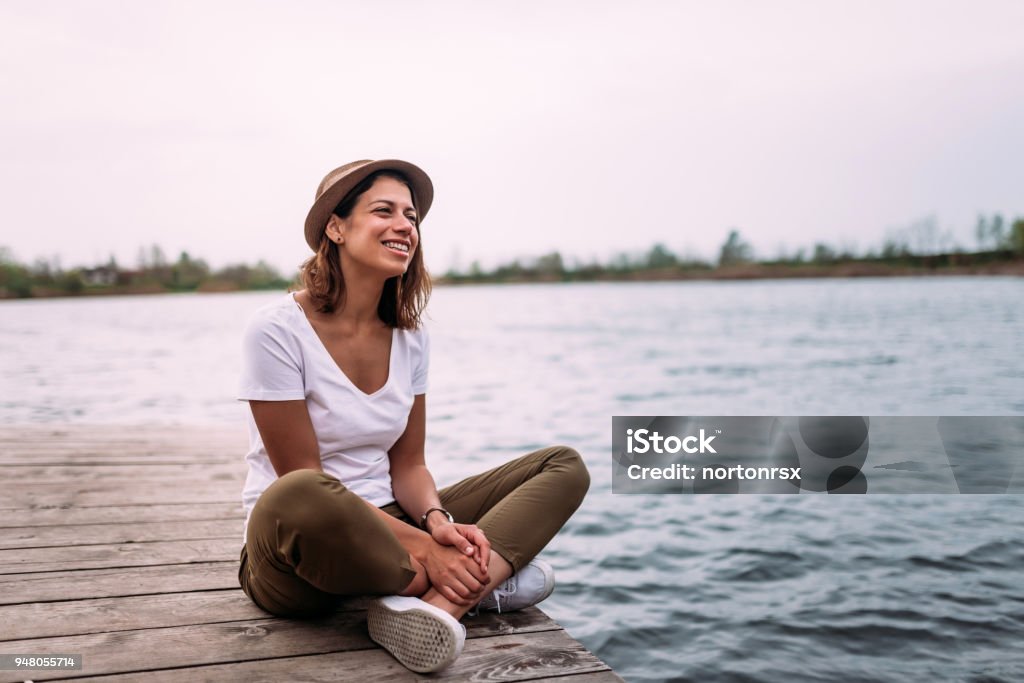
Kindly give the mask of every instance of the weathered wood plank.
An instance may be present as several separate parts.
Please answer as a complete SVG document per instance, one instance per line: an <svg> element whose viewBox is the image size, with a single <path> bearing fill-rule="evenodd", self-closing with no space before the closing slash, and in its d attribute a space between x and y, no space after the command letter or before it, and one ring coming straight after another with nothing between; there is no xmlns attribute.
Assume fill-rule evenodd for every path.
<svg viewBox="0 0 1024 683"><path fill-rule="evenodd" d="M102 569L0 575L0 605L85 599L92 598L143 595L224 589L238 589L238 557L228 561Z"/></svg>
<svg viewBox="0 0 1024 683"><path fill-rule="evenodd" d="M184 441L161 443L136 443L122 442L112 439L93 442L49 442L37 444L15 443L0 443L0 462L5 462L5 458L67 458L100 457L121 458L134 455L147 458L163 455L186 460L198 456L217 460L235 458L240 451L244 455L248 446L247 437L242 436L238 438L216 440Z"/></svg>
<svg viewBox="0 0 1024 683"><path fill-rule="evenodd" d="M239 501L241 486L231 482L203 482L181 486L168 487L166 479L155 481L135 481L132 488L126 488L126 482L70 482L38 484L28 488L8 482L0 484L0 510L29 508L33 506L42 507L69 506L95 506L112 504L125 505L158 504L232 503Z"/></svg>
<svg viewBox="0 0 1024 683"><path fill-rule="evenodd" d="M241 524L243 517L240 494L237 501L230 503L135 505L131 506L115 505L76 507L38 507L7 510L0 518L0 529L15 527L46 526L68 526L82 524L101 524L220 519L237 519Z"/></svg>
<svg viewBox="0 0 1024 683"><path fill-rule="evenodd" d="M0 622L5 624L0 631L0 641L30 638L47 638L86 634L245 620L274 618L253 604L237 585L231 589L223 590L63 601L46 603L32 603L0 607ZM528 610L516 614L511 625L518 629L553 625L549 617L539 610ZM338 612L366 610L372 598L363 596L347 599L337 608Z"/></svg>
<svg viewBox="0 0 1024 683"><path fill-rule="evenodd" d="M177 626L218 621L254 620L270 616L253 604L237 585L233 590L227 590L79 600L60 602L20 604L0 607L0 641L33 638L43 638L146 628ZM4 646L0 644L0 651L5 651Z"/></svg>
<svg viewBox="0 0 1024 683"><path fill-rule="evenodd" d="M0 463L9 458L62 458L105 457L118 458L132 455L146 458L173 454L174 458L185 459L197 457L210 458L215 460L232 458L247 451L248 445L247 435L241 435L231 438L199 439L182 439L144 442L123 440L112 438L93 441L60 441L50 440L32 444L21 441L0 443Z"/></svg>
<svg viewBox="0 0 1024 683"><path fill-rule="evenodd" d="M175 464L199 464L203 463L226 464L244 462L247 445L236 445L223 449L181 452L173 450L145 451L129 450L93 450L79 449L72 451L28 451L0 452L0 466L14 465L25 466L58 464L77 465L93 462L103 462L113 464L125 464L135 462L142 464L156 463Z"/></svg>
<svg viewBox="0 0 1024 683"><path fill-rule="evenodd" d="M238 586L236 581L232 589L90 599L0 606L0 622L5 624L0 631L0 641L30 638L46 638L115 631L274 618L269 614L255 606ZM344 601L336 611L366 611L371 597L354 597ZM545 614L538 612L538 619L547 619Z"/></svg>
<svg viewBox="0 0 1024 683"><path fill-rule="evenodd" d="M51 526L9 527L0 531L0 549L19 549L64 546L149 542L165 540L193 540L235 537L241 539L243 522L240 518L239 519L207 520L105 524L87 524L68 526Z"/></svg>
<svg viewBox="0 0 1024 683"><path fill-rule="evenodd" d="M55 429L31 425L20 427L0 427L0 464L11 462L41 462L45 460L81 460L138 458L144 460L166 457L187 461L201 459L219 462L239 461L248 448L248 435L241 425L229 427L155 427L135 426L126 429L122 427L76 426L69 429Z"/></svg>
<svg viewBox="0 0 1024 683"><path fill-rule="evenodd" d="M0 550L0 575L9 574L77 569L88 569L237 560L242 544L241 533L227 536L222 539L209 539L81 546Z"/></svg>
<svg viewBox="0 0 1024 683"><path fill-rule="evenodd" d="M8 476L15 477L19 472L28 477L30 468L57 467L79 468L92 467L147 467L159 465L170 466L174 465L189 467L224 467L235 466L245 472L246 467L245 462L241 457L223 458L176 458L172 456L156 456L144 459L124 457L116 458L95 456L95 458L52 458L30 461L23 458L0 461L0 466ZM76 472L69 472L68 476L77 476Z"/></svg>
<svg viewBox="0 0 1024 683"><path fill-rule="evenodd" d="M146 672L145 680L158 682L186 680L221 681L245 680L253 683L287 681L358 681L362 683L430 681L519 681L555 680L565 683L622 683L622 679L564 632L556 631L470 639L458 661L445 671L427 676L408 671L380 648L356 652L340 652L309 656L262 660L180 669ZM84 681L111 681L117 678L80 678Z"/></svg>
<svg viewBox="0 0 1024 683"><path fill-rule="evenodd" d="M91 676L214 664L333 652L377 649L366 633L365 612L341 612L322 619L300 621L272 618L57 637L2 641L6 652L69 653L82 654L84 663L82 674ZM465 620L469 638L535 632L559 633L560 627L534 608L528 610ZM60 672L33 672L34 680L61 678Z"/></svg>
<svg viewBox="0 0 1024 683"><path fill-rule="evenodd" d="M462 654L452 666L440 675L441 680L508 681L536 680L556 675L605 671L609 668L563 630L551 632L469 640Z"/></svg>
<svg viewBox="0 0 1024 683"><path fill-rule="evenodd" d="M623 679L615 673L612 669L609 668L603 671L588 673L575 674L565 677L556 674L550 678L540 679L559 683L626 683Z"/></svg>
<svg viewBox="0 0 1024 683"><path fill-rule="evenodd" d="M0 448L7 445L22 445L29 446L42 443L94 443L98 444L115 443L141 444L152 443L175 444L194 440L243 438L246 433L244 425L240 422L227 424L191 425L185 426L160 424L136 425L77 424L61 426L32 424L8 425L0 428Z"/></svg>
<svg viewBox="0 0 1024 683"><path fill-rule="evenodd" d="M246 476L246 465L241 462L227 464L221 463L162 464L158 463L100 464L61 464L48 466L0 464L8 475L21 486L102 480L125 480L129 483L140 478L152 481L173 479L177 481L225 481L238 482L239 489Z"/></svg>

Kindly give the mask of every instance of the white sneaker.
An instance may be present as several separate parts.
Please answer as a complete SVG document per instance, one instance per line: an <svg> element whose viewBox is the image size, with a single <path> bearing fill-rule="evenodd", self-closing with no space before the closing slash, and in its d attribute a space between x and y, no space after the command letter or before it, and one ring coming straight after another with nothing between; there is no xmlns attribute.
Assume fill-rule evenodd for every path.
<svg viewBox="0 0 1024 683"><path fill-rule="evenodd" d="M387 596L373 601L368 609L367 618L370 638L391 653L399 662L412 671L425 673L438 671L453 663L462 651L466 635L465 627L450 614L418 598L401 596Z"/></svg>
<svg viewBox="0 0 1024 683"><path fill-rule="evenodd" d="M489 610L501 612L518 610L538 604L545 599L553 592L555 581L553 568L546 561L534 558L529 564L500 584L478 604L477 609Z"/></svg>

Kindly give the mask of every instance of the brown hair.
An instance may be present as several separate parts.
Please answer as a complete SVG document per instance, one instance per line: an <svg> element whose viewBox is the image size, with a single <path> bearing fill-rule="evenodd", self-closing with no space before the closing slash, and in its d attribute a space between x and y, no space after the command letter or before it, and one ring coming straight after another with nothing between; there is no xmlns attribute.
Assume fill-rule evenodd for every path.
<svg viewBox="0 0 1024 683"><path fill-rule="evenodd" d="M378 306L378 317L389 326L404 329L415 329L420 326L422 313L428 301L431 289L431 282L423 260L421 240L404 274L386 279ZM344 304L345 288L338 247L323 231L321 235L316 253L302 264L300 270L300 281L306 289L317 311L329 314ZM332 213L342 218L347 218L361 195L371 188L378 178L385 177L395 179L409 187L415 206L415 199L410 182L400 172L383 170L372 174L355 186L340 202ZM420 229L417 221L416 229L419 237Z"/></svg>

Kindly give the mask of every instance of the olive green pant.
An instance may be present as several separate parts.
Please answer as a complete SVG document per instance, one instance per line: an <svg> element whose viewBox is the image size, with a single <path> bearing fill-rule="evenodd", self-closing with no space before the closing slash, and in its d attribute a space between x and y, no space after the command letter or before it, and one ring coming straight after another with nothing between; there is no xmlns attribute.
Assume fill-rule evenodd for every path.
<svg viewBox="0 0 1024 683"><path fill-rule="evenodd" d="M246 594L260 607L278 616L311 616L333 610L343 596L375 594L399 594L415 577L409 554L394 534L363 500L346 488L337 478L315 470L297 470L280 477L263 492L251 512L240 560L239 581ZM539 450L438 491L441 503L459 523L474 523L484 532L494 550L518 571L542 550L579 506L589 486L589 475L580 455L568 447L556 446ZM390 515L415 525L395 502L380 508Z"/></svg>

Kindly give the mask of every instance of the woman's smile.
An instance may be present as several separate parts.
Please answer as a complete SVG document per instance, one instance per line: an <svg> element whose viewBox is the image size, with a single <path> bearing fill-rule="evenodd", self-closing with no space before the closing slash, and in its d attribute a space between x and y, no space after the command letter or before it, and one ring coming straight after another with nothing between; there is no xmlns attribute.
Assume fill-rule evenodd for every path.
<svg viewBox="0 0 1024 683"><path fill-rule="evenodd" d="M382 243L391 252L401 255L403 258L408 257L411 247L410 241L405 240L389 240Z"/></svg>

